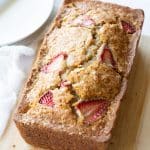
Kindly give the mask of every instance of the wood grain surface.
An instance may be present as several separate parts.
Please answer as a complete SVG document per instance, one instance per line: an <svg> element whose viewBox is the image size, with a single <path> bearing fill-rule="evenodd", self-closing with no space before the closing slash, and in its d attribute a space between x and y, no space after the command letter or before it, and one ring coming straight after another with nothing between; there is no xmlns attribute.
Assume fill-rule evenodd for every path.
<svg viewBox="0 0 150 150"><path fill-rule="evenodd" d="M129 79L127 91L125 96L121 104L121 105L120 109L118 113L118 117L116 121L116 125L113 131L113 135L110 146L109 147L110 150L150 150L150 116L149 118L150 110L150 78L150 45L147 44L150 43L150 37L146 36L142 36L137 53L134 64Z"/></svg>

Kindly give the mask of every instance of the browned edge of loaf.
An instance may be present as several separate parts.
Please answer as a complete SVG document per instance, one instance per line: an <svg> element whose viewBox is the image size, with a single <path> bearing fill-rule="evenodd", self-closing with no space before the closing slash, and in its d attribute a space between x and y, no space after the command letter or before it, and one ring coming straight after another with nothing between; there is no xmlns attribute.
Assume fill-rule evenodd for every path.
<svg viewBox="0 0 150 150"><path fill-rule="evenodd" d="M100 142L97 142L96 140L83 137L77 134L69 135L66 132L58 130L54 130L50 128L43 128L41 127L37 124L31 125L31 123L26 124L22 122L21 121L21 114L22 106L27 104L26 103L26 98L25 100L26 94L26 88L28 87L28 83L31 81L32 75L32 70L38 65L34 62L41 56L41 51L46 42L47 34L48 34L53 30L59 18L61 11L64 7L64 5L71 2L82 1L99 1L97 0L64 0L64 2L62 6L59 10L52 24L51 25L49 30L45 37L41 46L38 51L37 55L33 64L33 66L26 83L25 84L19 97L20 103L18 106L14 116L14 120L18 129L19 129L20 133L27 143L28 143L37 147L48 148L52 150L81 150L84 146L84 150L92 150L90 149L99 150L103 150L107 149L107 148L111 134L111 131L114 126L114 122L115 122L117 116L117 112L119 108L121 100L123 97L125 93L127 86L128 77L131 70L131 69L136 52L137 47L138 45L141 32L141 30L135 34L135 38L134 40L135 44L132 46L131 51L132 52L129 61L129 65L126 72L122 82L122 86L120 92L116 97L116 104L114 107L114 117L109 124L109 129L105 129L108 131L107 139L102 137ZM108 3L106 4L109 4L115 7L122 7L122 6L116 4ZM139 11L143 14L143 22L144 20L144 14L143 10L139 9L136 10ZM123 6L123 9L130 9L129 7L125 7ZM105 2L101 2L99 3L103 3Z"/></svg>

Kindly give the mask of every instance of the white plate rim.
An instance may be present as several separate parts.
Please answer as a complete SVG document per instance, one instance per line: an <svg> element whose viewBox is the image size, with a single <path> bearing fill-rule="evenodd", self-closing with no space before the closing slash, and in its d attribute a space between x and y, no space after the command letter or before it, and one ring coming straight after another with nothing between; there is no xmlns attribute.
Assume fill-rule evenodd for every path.
<svg viewBox="0 0 150 150"><path fill-rule="evenodd" d="M0 48L2 46L11 45L16 43L25 39L36 32L36 30L37 32L39 28L40 29L46 22L50 16L52 12L54 4L54 0L50 0L51 2L51 4L49 8L50 9L49 14L48 14L46 19L44 20L46 21L44 21L31 32L22 37L19 37L17 40L17 38L14 40L10 40L7 42L1 42L0 44Z"/></svg>

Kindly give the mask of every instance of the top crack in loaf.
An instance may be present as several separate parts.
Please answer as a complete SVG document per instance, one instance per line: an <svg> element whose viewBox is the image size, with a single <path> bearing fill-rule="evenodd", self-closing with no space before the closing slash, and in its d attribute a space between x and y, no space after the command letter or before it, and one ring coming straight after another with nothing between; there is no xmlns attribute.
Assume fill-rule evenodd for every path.
<svg viewBox="0 0 150 150"><path fill-rule="evenodd" d="M98 1L84 0L64 1L64 4L62 8L44 39L44 41L39 51L33 66L31 74L24 88L21 98L21 102L14 117L15 122L21 134L25 141L35 146L46 148L53 150L84 150L98 150L106 150L116 116L117 111L121 100L126 90L127 78L131 68L135 54L136 49L140 35L144 17L143 11L139 9L133 9L121 6L115 4L105 3Z"/></svg>

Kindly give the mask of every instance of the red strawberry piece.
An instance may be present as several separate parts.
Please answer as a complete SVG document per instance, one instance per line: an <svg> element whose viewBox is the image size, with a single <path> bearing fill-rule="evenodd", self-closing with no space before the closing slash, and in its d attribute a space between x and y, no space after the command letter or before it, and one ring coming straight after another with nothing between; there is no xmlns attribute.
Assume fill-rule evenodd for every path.
<svg viewBox="0 0 150 150"><path fill-rule="evenodd" d="M100 58L102 62L107 64L108 65L112 66L113 68L115 66L115 62L113 58L113 56L111 52L110 48L109 48L106 46L105 46L101 55Z"/></svg>
<svg viewBox="0 0 150 150"><path fill-rule="evenodd" d="M95 22L91 17L87 16L79 16L75 21L75 23L81 26L87 26L85 27L90 26L95 24Z"/></svg>
<svg viewBox="0 0 150 150"><path fill-rule="evenodd" d="M99 99L101 100L96 100L86 101L79 103L76 107L76 109L80 111L80 112L84 117L84 122L88 124L93 123L93 122L98 120L100 118L107 112L109 104L109 101L105 100L103 100Z"/></svg>
<svg viewBox="0 0 150 150"><path fill-rule="evenodd" d="M42 104L46 105L47 106L53 106L54 105L53 98L53 93L50 91L49 91L43 95L40 99L39 103Z"/></svg>
<svg viewBox="0 0 150 150"><path fill-rule="evenodd" d="M48 73L56 71L61 71L61 65L64 60L67 56L65 53L60 53L62 54L59 54L53 58L50 62L42 67L41 70L43 73Z"/></svg>
<svg viewBox="0 0 150 150"><path fill-rule="evenodd" d="M129 34L134 34L132 33L136 32L135 27L132 25L130 25L132 24L124 21L121 21L123 29L125 29L123 30Z"/></svg>
<svg viewBox="0 0 150 150"><path fill-rule="evenodd" d="M65 80L66 81L62 81L60 85L60 87L67 87L71 85L71 83L69 81Z"/></svg>

